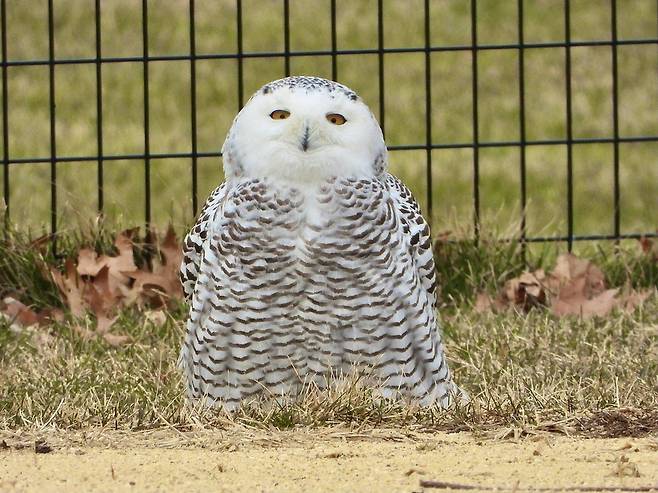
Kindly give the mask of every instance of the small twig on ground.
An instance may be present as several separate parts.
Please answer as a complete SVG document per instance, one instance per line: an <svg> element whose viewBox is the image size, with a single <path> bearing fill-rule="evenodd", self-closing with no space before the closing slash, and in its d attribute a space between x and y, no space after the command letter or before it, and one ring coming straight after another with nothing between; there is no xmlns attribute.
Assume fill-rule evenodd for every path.
<svg viewBox="0 0 658 493"><path fill-rule="evenodd" d="M462 490L475 490L498 491L512 490L514 491L543 492L583 491L584 492L612 491L625 492L647 492L658 491L658 485L654 486L641 486L635 487L613 486L575 486L553 487L526 487L526 488L515 486L486 486L463 484L432 480L420 480L420 486L426 488Z"/></svg>
<svg viewBox="0 0 658 493"><path fill-rule="evenodd" d="M44 454L52 452L53 448L49 445L43 440L36 440L34 444L34 449L35 453L40 454Z"/></svg>

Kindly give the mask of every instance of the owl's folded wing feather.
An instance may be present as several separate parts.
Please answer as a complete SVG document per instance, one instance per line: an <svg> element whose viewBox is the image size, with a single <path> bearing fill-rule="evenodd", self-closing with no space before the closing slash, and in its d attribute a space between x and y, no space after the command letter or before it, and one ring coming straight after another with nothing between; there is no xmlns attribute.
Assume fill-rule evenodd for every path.
<svg viewBox="0 0 658 493"><path fill-rule="evenodd" d="M409 189L396 177L387 173L386 178L386 183L402 219L404 231L409 235L412 256L416 265L421 284L430 294L435 305L437 296L436 289L437 285L435 265L432 249L429 226L422 215L418 204Z"/></svg>
<svg viewBox="0 0 658 493"><path fill-rule="evenodd" d="M227 194L227 182L224 182L211 193L203 207L201 212L194 226L185 238L183 245L183 258L180 269L180 278L186 301L190 304L199 272L199 267L202 257L203 245L207 237L208 231L208 223L214 216L218 208L224 200Z"/></svg>

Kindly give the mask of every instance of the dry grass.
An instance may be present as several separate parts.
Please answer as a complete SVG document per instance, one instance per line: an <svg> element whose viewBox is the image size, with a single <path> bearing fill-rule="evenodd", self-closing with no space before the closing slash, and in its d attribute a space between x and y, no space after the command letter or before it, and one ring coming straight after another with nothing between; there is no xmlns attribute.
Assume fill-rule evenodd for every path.
<svg viewBox="0 0 658 493"><path fill-rule="evenodd" d="M476 291L494 290L523 269L519 245L485 238L478 247L472 242L438 243L435 251L442 294L441 315L448 353L457 382L473 397L471 403L446 412L433 408L424 410L404 403L383 401L359 378L335 383L328 392L306 387L294 402L276 405L256 403L233 415L191 407L185 402L180 374L175 365L184 330L186 308L182 305L167 312L164 324L148 312L124 311L112 331L130 336L131 343L118 348L82 335L95 326L94 319L64 321L48 327L18 330L5 320L0 322L0 429L84 428L94 426L133 430L165 426L177 428L227 426L235 423L260 428L347 424L357 426L409 426L432 429L471 429L540 427L598 433L629 434L656 430L658 397L658 298L655 294L633 313L616 312L608 317L589 320L573 318L557 319L539 308L526 315L512 311L498 314L473 312L472 304ZM0 243L0 295L18 296L24 303L37 307L58 305L60 296L40 266L40 262L63 262L53 257L47 241L40 254L24 235L17 234ZM585 254L604 270L608 286L658 287L658 264L649 255L641 254L636 243L615 251L598 246ZM101 228L62 238L59 252L76 252L81 244L94 244L99 251L110 252L113 236ZM535 268L552 266L557 250L547 246L528 252L528 261Z"/></svg>
<svg viewBox="0 0 658 493"><path fill-rule="evenodd" d="M70 323L16 333L5 324L0 327L0 428L36 430L45 428L78 429L104 427L131 430L154 428L226 427L237 424L260 428L316 427L346 424L359 427L388 426L456 430L482 430L494 428L539 428L595 434L632 434L657 431L658 377L658 300L655 296L633 314L618 313L608 318L583 321L576 318L558 320L545 313L476 314L470 310L446 310L442 322L455 379L473 396L470 403L447 412L377 399L372 390L357 379L337 382L328 392L306 387L292 403L251 404L234 415L192 407L184 401L181 381L175 363L183 332L184 310L170 312L164 325L156 325L142 314L126 312L121 316L118 329L131 335L132 343L116 350L99 341L83 339Z"/></svg>
<svg viewBox="0 0 658 493"><path fill-rule="evenodd" d="M492 290L524 267L518 245L485 240L478 246L469 241L442 244L436 254L443 296L443 326L455 379L473 396L470 404L446 412L379 400L359 380L344 382L323 393L307 387L296 402L277 406L250 405L234 415L190 407L185 401L175 363L183 334L184 307L172 310L163 325L154 324L144 313L124 311L116 328L131 335L132 343L118 349L81 337L72 320L39 330L14 331L8 322L0 322L0 429L84 429L94 426L133 430L167 427L179 429L243 426L260 428L334 425L415 427L421 429L525 429L535 427L589 434L655 432L658 428L658 300L655 295L634 313L593 320L556 319L545 313L474 314L469 305L476 290ZM181 62L151 63L151 141L153 153L190 151L189 66ZM10 155L14 157L47 156L49 149L47 68L19 67L9 69ZM104 134L107 154L143 152L142 67L137 62L104 65ZM469 53L432 54L433 141L445 143L472 140ZM422 55L386 55L386 131L389 144L415 144L424 142L424 61ZM60 155L94 154L96 150L94 69L92 65L57 67L57 144ZM563 53L562 49L529 50L526 61L528 138L535 139L565 138ZM603 137L611 135L610 51L599 47L573 49L574 125L575 137ZM518 139L516 53L508 50L483 53L480 60L481 139ZM608 144L575 148L576 234L612 232L612 149ZM58 164L61 237L59 250L65 254L88 242L107 249L107 234L94 224L96 166L91 164ZM622 135L656 135L656 51L654 46L620 48L620 125ZM566 166L564 147L528 148L528 223L531 233L564 233ZM472 154L469 150L434 151L433 185L436 232L450 229L459 239L470 235ZM237 107L236 66L233 61L198 61L199 151L217 151ZM621 148L622 217L624 230L655 230L655 212L649 206L657 194L656 144L623 144ZM480 155L483 217L486 227L498 230L519 212L518 152L513 149L483 149ZM0 288L38 306L56 304L56 291L37 269L37 254L23 237L0 243ZM12 217L19 231L40 231L48 221L50 165L30 164L10 166ZM173 221L181 227L191 220L190 179L189 160L165 160L152 163L155 223ZM135 225L143 220L143 170L142 161L106 162L107 224ZM93 57L93 3L80 0L56 2L56 56ZM47 58L46 9L17 2L8 4L9 59ZM584 246L583 254L602 266L611 285L658 286L658 265L635 254L637 246L629 242L616 254L606 246ZM141 24L135 1L121 0L103 4L103 56L141 56ZM235 52L234 2L197 2L197 48L200 53ZM151 54L183 53L188 49L186 2L176 0L151 9ZM282 10L277 2L245 2L245 51L282 50ZM376 47L376 3L339 1L339 48ZM386 2L385 46L422 46L422 1ZM329 46L329 20L301 1L291 2L292 50L324 49ZM468 2L447 0L432 11L432 44L470 43ZM516 20L512 2L479 0L479 41L486 43L516 42ZM359 92L377 113L376 56L345 56L338 57L339 78ZM619 2L619 33L621 39L656 37L656 2L649 0ZM527 42L563 40L561 14L551 1L527 2ZM608 38L609 16L606 2L572 2L573 39ZM424 152L392 153L391 169L408 183L419 198L425 197ZM283 60L254 58L244 62L246 93L283 74ZM200 159L198 195L203 196L223 178L216 159ZM292 72L331 76L328 58L302 57L292 59ZM528 261L532 268L550 265L557 251L552 245L529 248Z"/></svg>

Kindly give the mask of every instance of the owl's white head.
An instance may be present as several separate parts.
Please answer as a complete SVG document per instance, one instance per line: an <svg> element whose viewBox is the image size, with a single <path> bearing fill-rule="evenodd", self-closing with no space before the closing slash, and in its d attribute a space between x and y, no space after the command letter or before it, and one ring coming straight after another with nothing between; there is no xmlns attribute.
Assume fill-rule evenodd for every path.
<svg viewBox="0 0 658 493"><path fill-rule="evenodd" d="M310 183L322 181L330 176L343 177L372 177L382 173L386 165L386 148L381 130L373 114L363 101L350 89L340 84L320 78L299 76L281 79L267 84L255 93L236 117L223 146L224 167L227 178L241 177L272 178L298 183Z"/></svg>

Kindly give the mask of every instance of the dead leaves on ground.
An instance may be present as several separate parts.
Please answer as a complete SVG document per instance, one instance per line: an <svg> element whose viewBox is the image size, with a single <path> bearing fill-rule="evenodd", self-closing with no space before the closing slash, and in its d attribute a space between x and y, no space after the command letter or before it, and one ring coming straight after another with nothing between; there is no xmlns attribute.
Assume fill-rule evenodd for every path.
<svg viewBox="0 0 658 493"><path fill-rule="evenodd" d="M535 307L547 307L554 316L561 317L573 315L587 319L597 316L601 317L607 315L614 309L632 311L653 293L656 289L636 290L629 287L609 289L606 285L604 273L590 261L579 258L572 254L562 254L558 258L554 269L547 274L543 269L523 273L518 277L508 280L495 298L480 292L475 299L475 310L482 312L492 310L497 312L513 307L526 313Z"/></svg>
<svg viewBox="0 0 658 493"><path fill-rule="evenodd" d="M54 320L61 321L64 317L64 312L57 308L52 308L36 311L15 298L7 295L0 303L0 318L4 318L17 328L30 326L43 325Z"/></svg>
<svg viewBox="0 0 658 493"><path fill-rule="evenodd" d="M135 243L138 229L127 230L118 234L114 242L116 255L100 255L92 248L80 248L76 259L68 258L62 271L44 264L42 268L45 275L51 278L58 289L63 303L78 322L74 327L86 338L102 337L109 345L120 346L129 341L129 336L110 331L118 317L118 312L122 307L136 306L142 309L159 309L182 297L182 292L178 278L178 270L182 257L181 247L174 230L170 227L163 239L151 232L151 243L155 250L147 263L140 267L135 262ZM37 311L8 296L0 307L0 313L13 322L23 326L42 325L54 319L62 320L65 314L60 310L47 310ZM83 320L88 313L96 318L95 330L89 330Z"/></svg>
<svg viewBox="0 0 658 493"><path fill-rule="evenodd" d="M171 226L163 238L152 232L150 242L153 250L147 263L136 264L135 258L138 229L125 230L117 235L114 242L115 255L99 254L92 248L80 248L76 259L68 258L61 271L43 263L42 268L45 276L51 278L57 287L63 303L78 322L77 330L87 338L101 337L110 345L119 346L129 341L128 336L111 331L122 307L136 306L141 309L159 309L182 297L178 271L182 256L181 245ZM614 309L631 310L641 304L656 289L639 291L628 288L608 288L602 271L593 263L570 254L559 256L553 270L547 273L541 269L525 273L507 281L495 298L483 293L478 294L474 304L477 311L501 311L512 308L527 312L536 307L546 307L557 317L573 315L588 318L607 315ZM6 296L0 303L0 316L10 322L15 328L46 325L54 320L60 321L65 318L64 312L56 307L37 311L11 296ZM643 252L658 262L658 242L644 238L639 242ZM83 323L87 314L92 314L96 320L95 329L91 330Z"/></svg>

